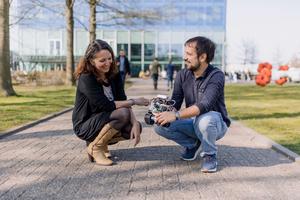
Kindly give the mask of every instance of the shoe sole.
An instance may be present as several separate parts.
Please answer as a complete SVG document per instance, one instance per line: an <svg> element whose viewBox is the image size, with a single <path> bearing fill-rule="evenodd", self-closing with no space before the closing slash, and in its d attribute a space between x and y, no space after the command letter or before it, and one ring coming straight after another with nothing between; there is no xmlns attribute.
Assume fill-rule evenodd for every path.
<svg viewBox="0 0 300 200"><path fill-rule="evenodd" d="M195 160L200 152L201 148L201 145L200 145L195 154L193 158L188 159L181 157L181 159L187 161L191 161Z"/></svg>
<svg viewBox="0 0 300 200"><path fill-rule="evenodd" d="M217 171L217 167L213 169L201 169L201 172L206 173L213 173Z"/></svg>
<svg viewBox="0 0 300 200"><path fill-rule="evenodd" d="M208 169L202 170L201 171L201 172L206 173L212 173L217 171L216 167L215 169L207 170Z"/></svg>

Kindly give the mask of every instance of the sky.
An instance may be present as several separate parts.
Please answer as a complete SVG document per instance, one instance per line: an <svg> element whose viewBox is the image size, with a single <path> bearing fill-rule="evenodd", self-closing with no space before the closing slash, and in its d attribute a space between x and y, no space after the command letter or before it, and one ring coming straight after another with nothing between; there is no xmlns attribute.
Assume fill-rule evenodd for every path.
<svg viewBox="0 0 300 200"><path fill-rule="evenodd" d="M242 41L250 41L255 44L257 51L257 57L259 62L269 62L273 64L280 62L283 64L287 63L296 53L300 56L300 0L227 0L227 25L228 63L238 63L240 54Z"/></svg>

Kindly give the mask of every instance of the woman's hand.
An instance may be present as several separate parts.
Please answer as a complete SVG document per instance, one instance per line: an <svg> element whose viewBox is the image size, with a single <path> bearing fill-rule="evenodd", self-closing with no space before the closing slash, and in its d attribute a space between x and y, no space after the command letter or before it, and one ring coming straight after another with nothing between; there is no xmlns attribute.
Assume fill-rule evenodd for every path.
<svg viewBox="0 0 300 200"><path fill-rule="evenodd" d="M136 105L143 106L148 106L150 102L150 100L142 97L138 98L132 100L134 100L134 104Z"/></svg>
<svg viewBox="0 0 300 200"><path fill-rule="evenodd" d="M135 121L132 126L131 132L130 139L134 139L134 146L135 146L140 142L140 138L141 130L140 125L138 121Z"/></svg>

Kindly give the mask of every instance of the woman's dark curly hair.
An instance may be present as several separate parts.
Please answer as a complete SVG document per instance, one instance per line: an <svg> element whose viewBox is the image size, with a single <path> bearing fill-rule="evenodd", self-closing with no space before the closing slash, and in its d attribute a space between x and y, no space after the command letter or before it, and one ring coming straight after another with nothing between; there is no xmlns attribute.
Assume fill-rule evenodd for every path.
<svg viewBox="0 0 300 200"><path fill-rule="evenodd" d="M80 60L77 66L76 70L74 74L76 79L78 79L81 74L86 73L90 73L94 74L99 82L103 82L103 78L96 69L96 68L93 63L93 60L98 52L102 50L107 50L111 53L112 59L112 63L110 67L110 69L105 75L107 79L111 79L112 78L118 73L118 69L116 63L113 51L110 45L106 42L102 40L97 39L97 40L92 41L88 46L84 55Z"/></svg>

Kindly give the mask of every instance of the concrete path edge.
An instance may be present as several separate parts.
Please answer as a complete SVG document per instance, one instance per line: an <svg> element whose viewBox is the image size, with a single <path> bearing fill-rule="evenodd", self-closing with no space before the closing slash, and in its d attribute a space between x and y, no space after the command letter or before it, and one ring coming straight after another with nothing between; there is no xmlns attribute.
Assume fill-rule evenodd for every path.
<svg viewBox="0 0 300 200"><path fill-rule="evenodd" d="M279 144L263 135L262 135L254 130L244 125L240 122L234 121L234 123L236 123L243 127L251 134L257 139L261 140L267 147L271 148L280 153L284 155L290 159L295 162L300 162L300 155L294 152Z"/></svg>

